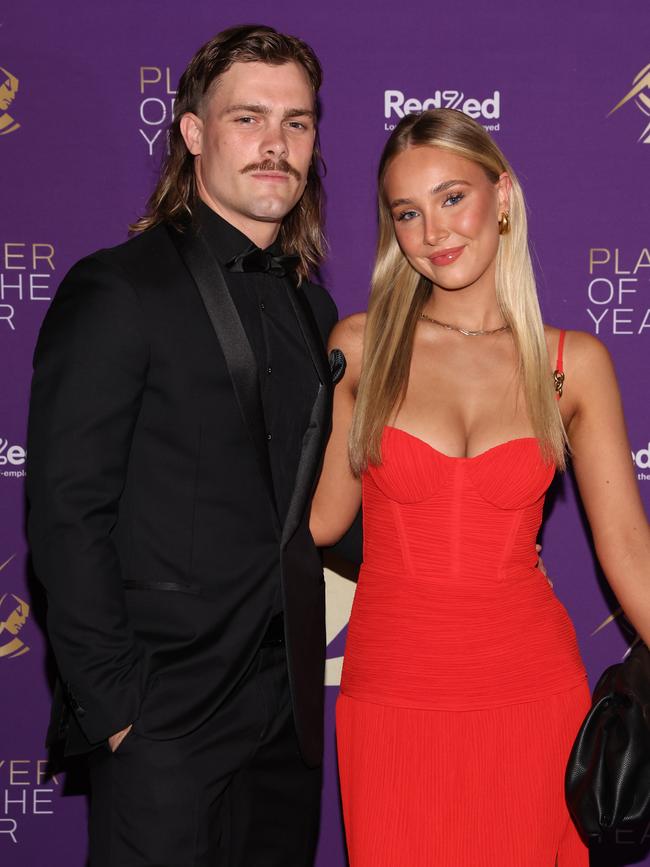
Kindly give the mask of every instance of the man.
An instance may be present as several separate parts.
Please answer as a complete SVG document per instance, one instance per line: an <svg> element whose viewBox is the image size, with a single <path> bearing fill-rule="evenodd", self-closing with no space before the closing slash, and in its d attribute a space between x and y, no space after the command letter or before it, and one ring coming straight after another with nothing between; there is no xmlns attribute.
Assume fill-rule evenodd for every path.
<svg viewBox="0 0 650 867"><path fill-rule="evenodd" d="M323 346L337 314L329 295L306 279L323 254L315 108L322 70L306 44L267 27L247 26L224 30L195 54L179 83L168 159L136 238L79 262L64 280L45 319L36 351L29 431L29 533L36 571L47 590L49 631L63 686L53 713L49 739L65 737L67 753L90 751L91 787L90 843L92 867L215 865L309 865L313 860L319 811L324 651L324 586L320 560L308 530L308 510L330 424L332 378Z"/></svg>

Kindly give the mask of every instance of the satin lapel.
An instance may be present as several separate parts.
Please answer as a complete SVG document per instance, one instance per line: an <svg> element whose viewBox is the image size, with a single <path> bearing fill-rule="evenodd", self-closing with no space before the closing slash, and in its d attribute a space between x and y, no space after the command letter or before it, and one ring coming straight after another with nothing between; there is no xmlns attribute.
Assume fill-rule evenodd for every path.
<svg viewBox="0 0 650 867"><path fill-rule="evenodd" d="M255 449L260 470L268 491L278 532L280 526L274 492L256 361L220 267L206 243L189 229L183 234L169 228L169 234L197 287L223 352L238 404Z"/></svg>
<svg viewBox="0 0 650 867"><path fill-rule="evenodd" d="M289 297L293 307L302 333L320 382L318 392L313 406L308 426L303 438L301 452L292 496L285 521L282 536L283 543L287 542L295 532L302 518L314 488L317 474L331 426L332 388L331 373L326 353L316 321L308 301L301 289L291 285L288 290Z"/></svg>
<svg viewBox="0 0 650 867"><path fill-rule="evenodd" d="M331 373L327 356L318 325L308 301L302 289L290 283L289 290L289 297L295 311L298 322L320 381L331 390Z"/></svg>

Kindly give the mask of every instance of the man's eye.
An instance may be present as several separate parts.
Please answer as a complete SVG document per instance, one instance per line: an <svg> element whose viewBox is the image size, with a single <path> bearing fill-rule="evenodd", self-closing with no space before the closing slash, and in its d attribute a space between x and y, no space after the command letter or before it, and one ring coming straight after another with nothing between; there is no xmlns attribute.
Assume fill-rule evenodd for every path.
<svg viewBox="0 0 650 867"><path fill-rule="evenodd" d="M250 116L242 116L244 117L240 117L236 118L236 122L244 124L248 124L254 122L254 118Z"/></svg>

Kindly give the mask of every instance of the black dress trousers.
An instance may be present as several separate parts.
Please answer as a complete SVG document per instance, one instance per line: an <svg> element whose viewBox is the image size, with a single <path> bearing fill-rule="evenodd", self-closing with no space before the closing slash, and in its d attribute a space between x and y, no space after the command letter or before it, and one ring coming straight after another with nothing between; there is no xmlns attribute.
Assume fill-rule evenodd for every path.
<svg viewBox="0 0 650 867"><path fill-rule="evenodd" d="M225 706L191 734L176 739L152 740L138 734L137 724L114 754L106 747L94 751L90 757L92 793L90 813L90 862L93 867L312 867L318 833L321 769L307 767L300 755L291 711L284 646L262 646L251 668Z"/></svg>

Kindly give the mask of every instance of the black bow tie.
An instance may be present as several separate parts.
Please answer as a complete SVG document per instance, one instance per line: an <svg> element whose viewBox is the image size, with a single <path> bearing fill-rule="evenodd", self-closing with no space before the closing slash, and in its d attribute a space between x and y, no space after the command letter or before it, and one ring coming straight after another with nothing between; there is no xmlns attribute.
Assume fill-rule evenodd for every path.
<svg viewBox="0 0 650 867"><path fill-rule="evenodd" d="M253 245L244 252L239 254L225 264L231 272L240 273L261 272L270 274L277 277L283 277L295 271L300 261L300 257L293 255L274 255Z"/></svg>

